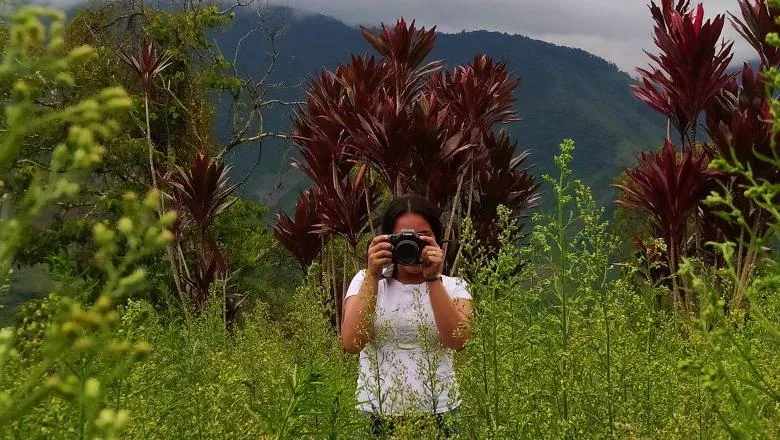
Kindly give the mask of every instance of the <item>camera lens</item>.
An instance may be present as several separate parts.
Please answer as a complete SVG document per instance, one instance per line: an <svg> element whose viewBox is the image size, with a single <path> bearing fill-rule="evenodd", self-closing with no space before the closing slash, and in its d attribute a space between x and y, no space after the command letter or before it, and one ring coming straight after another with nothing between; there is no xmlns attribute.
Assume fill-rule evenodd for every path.
<svg viewBox="0 0 780 440"><path fill-rule="evenodd" d="M401 240L395 247L393 251L397 263L403 265L414 265L419 261L420 249L417 243L411 240Z"/></svg>

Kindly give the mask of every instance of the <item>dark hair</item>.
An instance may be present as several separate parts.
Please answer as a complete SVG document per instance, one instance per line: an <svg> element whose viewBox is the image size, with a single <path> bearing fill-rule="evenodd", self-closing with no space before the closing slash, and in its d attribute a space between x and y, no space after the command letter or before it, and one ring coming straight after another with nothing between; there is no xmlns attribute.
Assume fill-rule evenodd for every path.
<svg viewBox="0 0 780 440"><path fill-rule="evenodd" d="M393 234L397 219L401 216L407 213L412 213L422 216L429 224L437 244L442 245L443 229L438 210L434 207L432 203L422 196L410 194L393 199L385 210L382 220L381 229L381 234Z"/></svg>

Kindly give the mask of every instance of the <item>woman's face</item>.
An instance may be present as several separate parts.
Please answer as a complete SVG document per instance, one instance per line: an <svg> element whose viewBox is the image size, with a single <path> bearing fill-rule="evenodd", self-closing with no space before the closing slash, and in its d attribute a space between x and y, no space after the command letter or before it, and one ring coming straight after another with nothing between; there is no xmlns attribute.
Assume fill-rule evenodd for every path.
<svg viewBox="0 0 780 440"><path fill-rule="evenodd" d="M393 233L399 233L403 229L413 229L418 235L425 236L433 236L432 228L425 218L415 213L406 213L397 218ZM422 273L422 268L420 264L409 266L398 265L398 270L407 274L411 274L416 275Z"/></svg>

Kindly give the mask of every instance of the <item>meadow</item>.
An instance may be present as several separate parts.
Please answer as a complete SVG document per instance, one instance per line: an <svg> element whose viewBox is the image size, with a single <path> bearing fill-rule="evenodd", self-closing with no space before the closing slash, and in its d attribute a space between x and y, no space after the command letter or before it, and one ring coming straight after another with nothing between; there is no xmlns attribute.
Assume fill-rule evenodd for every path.
<svg viewBox="0 0 780 440"><path fill-rule="evenodd" d="M46 296L27 300L0 334L0 438L264 438L369 438L370 419L356 410L357 358L342 351L339 339L343 291L352 275L366 263L364 253L383 205L394 196L409 192L425 194L441 211L448 231L447 271L464 278L474 299L470 341L453 356L462 398L459 439L574 438L780 438L780 202L780 160L776 144L780 127L780 41L775 2L740 0L743 14L733 23L758 53L760 70L746 64L738 76L727 72L732 48L720 44L725 16L705 20L703 9L666 1L652 7L658 56L635 89L636 96L669 119L669 131L615 181L619 202L602 207L571 166L577 140L561 140L554 174L536 177L502 126L516 122L512 94L517 84L503 62L478 54L468 64L450 69L424 60L435 43L435 33L402 20L380 30L361 30L379 57L360 57L312 79L287 135L297 150L296 164L310 179L292 214L272 214L268 208L235 196L240 185L222 159L231 149L263 136L262 113L272 111L263 84L233 75L228 57L209 51L206 29L229 25L229 14L212 5L179 11L145 9L141 26L114 7L82 11L69 21L57 10L29 7L13 12L4 26L0 81L4 109L0 141L0 296L29 289L14 273L21 266L47 269ZM233 136L228 146L217 143L210 132L214 110L207 90L232 98ZM423 420L399 426L392 438L436 438L435 428ZM111 27L120 22L143 37L131 42ZM539 193L551 197L539 209Z"/></svg>

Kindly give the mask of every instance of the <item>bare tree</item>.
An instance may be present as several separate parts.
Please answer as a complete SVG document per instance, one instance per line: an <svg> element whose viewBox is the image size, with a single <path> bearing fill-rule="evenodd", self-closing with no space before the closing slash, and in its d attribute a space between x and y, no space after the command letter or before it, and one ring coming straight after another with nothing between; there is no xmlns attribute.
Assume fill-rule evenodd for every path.
<svg viewBox="0 0 780 440"><path fill-rule="evenodd" d="M289 135L267 130L264 123L264 113L275 106L289 106L304 105L304 102L288 101L272 98L270 92L281 87L281 84L271 82L271 75L276 67L279 56L277 41L283 36L287 29L287 21L273 16L269 7L265 5L256 9L257 26L247 32L237 43L232 62L234 76L238 79L240 86L231 90L231 102L228 116L231 127L231 136L229 141L220 153L220 157L224 156L238 146L257 143L262 150L262 141L268 138L289 140ZM238 69L241 50L246 41L258 34L263 36L269 47L267 54L270 58L270 62L259 78L253 76L240 73Z"/></svg>

